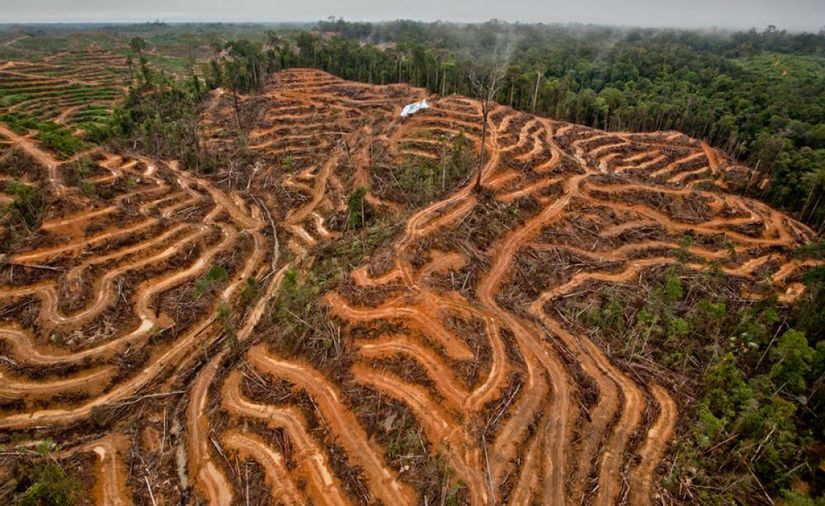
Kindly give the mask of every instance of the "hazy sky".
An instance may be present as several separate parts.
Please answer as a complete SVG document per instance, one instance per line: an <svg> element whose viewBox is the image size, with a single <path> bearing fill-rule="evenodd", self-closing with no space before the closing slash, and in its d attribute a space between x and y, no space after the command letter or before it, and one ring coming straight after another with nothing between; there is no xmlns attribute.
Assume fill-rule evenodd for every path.
<svg viewBox="0 0 825 506"><path fill-rule="evenodd" d="M147 21L157 19L165 21L315 21L333 15L350 20L386 20L403 18L420 20L479 21L495 18L512 21L537 22L574 22L642 26L762 28L770 24L791 30L819 30L825 23L825 0L526 0L352 0L345 2L329 0L14 0L0 0L0 22L75 21Z"/></svg>

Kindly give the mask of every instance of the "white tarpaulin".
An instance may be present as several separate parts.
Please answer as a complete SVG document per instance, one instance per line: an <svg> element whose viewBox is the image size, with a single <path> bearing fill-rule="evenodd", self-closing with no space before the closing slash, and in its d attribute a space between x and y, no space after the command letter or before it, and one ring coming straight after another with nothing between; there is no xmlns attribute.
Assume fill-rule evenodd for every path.
<svg viewBox="0 0 825 506"><path fill-rule="evenodd" d="M417 112L418 111L423 109L427 109L429 107L427 103L426 99L419 102L409 104L404 107L400 114L401 117L406 117Z"/></svg>

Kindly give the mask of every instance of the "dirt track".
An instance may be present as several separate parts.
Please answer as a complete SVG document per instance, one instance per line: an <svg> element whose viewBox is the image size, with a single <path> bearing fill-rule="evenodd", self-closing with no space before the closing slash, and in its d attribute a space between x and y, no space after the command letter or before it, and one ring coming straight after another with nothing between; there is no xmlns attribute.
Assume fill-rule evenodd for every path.
<svg viewBox="0 0 825 506"><path fill-rule="evenodd" d="M57 166L59 162L52 154L39 148L32 140L17 134L2 124L0 124L0 135L10 140L13 145L22 150L43 166L48 172L50 184L57 195L61 195L63 191L63 185L57 173Z"/></svg>
<svg viewBox="0 0 825 506"><path fill-rule="evenodd" d="M716 264L722 274L741 284L743 298L777 297L786 302L800 295L799 275L815 262L793 260L788 252L813 236L804 226L762 204L724 192L727 162L712 148L672 132L651 134L607 133L497 107L489 114L488 161L482 169L482 193L471 176L417 210L391 198L375 171L379 165L441 159L442 145L421 133L429 128L450 136L462 131L477 152L481 117L479 103L459 97L429 97L433 107L403 122L396 117L403 104L425 97L423 90L350 84L318 71L292 70L278 74L263 96L269 102L250 135L250 146L262 162L240 190L188 172L173 162L104 154L99 185L116 185L127 177L142 178L138 188L120 189L107 202L87 201L66 186L52 154L0 127L0 133L48 169L53 197L71 202L70 211L49 216L32 240L11 255L18 271L4 271L0 300L13 316L0 321L5 362L0 365L0 427L39 436L55 434L66 447L63 454L96 453L95 500L103 504L130 504L150 492L159 503L193 499L220 505L244 500L248 491L236 470L239 462L256 461L270 494L288 504L421 503L425 494L363 420L363 400L350 394L355 386L406 406L432 455L444 464L443 487L461 489L469 504L579 504L654 503L660 465L674 436L680 407L662 383L646 383L553 309L555 303L605 284L636 286L644 274L678 263L697 272ZM346 197L356 186L365 186L372 213L408 214L395 240L381 250L383 265L369 260L353 269L347 288L322 294L347 354L343 383L303 359L279 355L260 332L288 271L311 269L319 248L345 233ZM223 139L209 136L232 118L228 95L213 93L205 108L202 129L211 147L220 147ZM143 467L135 455L157 461L166 482L124 478L124 459ZM255 396L251 385L272 385L308 399L312 408ZM195 286L214 265L224 266L225 279L196 298ZM524 262L536 257L543 267L530 275L534 291L522 289ZM119 417L138 411L143 415L131 425L120 424ZM94 442L71 443L71 436L94 432ZM417 365L419 378L393 362L402 360ZM341 450L336 454L319 434L320 426ZM256 282L255 296L248 296L248 280ZM243 351L234 356L232 336ZM685 233L695 240L684 247Z"/></svg>

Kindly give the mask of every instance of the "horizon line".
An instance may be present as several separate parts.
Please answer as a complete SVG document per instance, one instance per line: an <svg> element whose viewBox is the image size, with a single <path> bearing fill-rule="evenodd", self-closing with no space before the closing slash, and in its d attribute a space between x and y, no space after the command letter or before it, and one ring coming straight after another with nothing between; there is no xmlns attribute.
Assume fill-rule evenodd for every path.
<svg viewBox="0 0 825 506"><path fill-rule="evenodd" d="M408 21L426 24L440 23L462 25L476 25L494 21L509 24L516 24L528 26L549 25L574 25L631 29L672 30L697 31L738 31L763 30L773 25L777 30L782 30L793 33L821 33L825 30L825 26L818 29L798 28L789 28L771 24L760 27L755 25L716 25L696 26L652 25L610 24L582 21L538 21L506 20L495 18L491 18L484 20L462 21L440 20L426 20L400 17L392 19L370 20L362 20L339 18L348 23L367 23L378 24L402 21ZM171 25L224 24L247 25L304 25L327 21L327 19L285 20L207 19L181 18L177 19L131 20L115 19L80 20L0 20L0 27L44 25Z"/></svg>

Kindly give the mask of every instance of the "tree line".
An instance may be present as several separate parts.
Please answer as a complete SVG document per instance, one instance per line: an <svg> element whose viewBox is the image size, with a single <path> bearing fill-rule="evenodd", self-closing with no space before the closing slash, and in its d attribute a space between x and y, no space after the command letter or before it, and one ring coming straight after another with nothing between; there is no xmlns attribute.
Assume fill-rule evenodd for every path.
<svg viewBox="0 0 825 506"><path fill-rule="evenodd" d="M594 26L520 25L495 21L471 25L401 21L386 23L354 23L333 19L317 23L317 30L286 33L269 31L263 41L218 42L205 76L208 85L250 91L263 85L265 73L295 66L320 68L346 79L379 84L407 82L441 94L480 95L476 80L493 66L502 69L494 99L511 107L608 130L678 130L706 141L771 178L767 188L749 188L753 195L792 213L821 232L825 227L825 88L825 32L794 34L773 28L721 34L671 30L665 31Z"/></svg>
<svg viewBox="0 0 825 506"><path fill-rule="evenodd" d="M351 23L340 19L319 22L315 30L270 30L257 37L223 40L217 32L207 36L211 55L202 72L205 89L221 87L232 91L238 125L243 126L238 95L262 89L270 72L292 67L315 67L347 79L378 84L405 82L445 95L453 93L488 98L490 89L479 89L479 77L497 72L494 100L515 108L607 130L677 130L706 141L769 177L769 186L747 188L751 195L789 212L821 233L825 224L825 32L793 34L771 27L761 31L722 33L668 30L625 29L599 26L523 25L494 21L469 25L404 21L385 23ZM132 41L133 53L143 60L140 42ZM190 85L199 83L193 72Z"/></svg>

